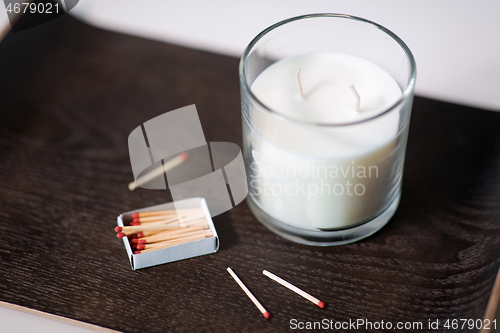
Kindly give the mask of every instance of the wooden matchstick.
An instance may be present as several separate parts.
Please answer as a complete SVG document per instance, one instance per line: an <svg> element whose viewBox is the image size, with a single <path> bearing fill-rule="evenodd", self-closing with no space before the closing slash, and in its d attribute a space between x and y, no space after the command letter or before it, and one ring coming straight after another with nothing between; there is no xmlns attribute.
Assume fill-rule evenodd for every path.
<svg viewBox="0 0 500 333"><path fill-rule="evenodd" d="M495 316L500 299L500 269L499 269L488 301L486 309L484 314L483 323L486 323L488 319L491 324L495 320ZM490 329L483 326L480 333L490 332Z"/></svg>
<svg viewBox="0 0 500 333"><path fill-rule="evenodd" d="M178 222L170 223L157 223L148 225L140 226L129 226L121 227L119 226L115 227L115 232L117 232L117 237L120 238L134 234L142 232L157 230L170 230L181 229L190 226L194 227L195 226L207 225L206 219L200 219L196 220L182 224ZM136 236L140 238L144 236L139 237L139 235Z"/></svg>
<svg viewBox="0 0 500 333"><path fill-rule="evenodd" d="M181 229L184 228L188 227L204 225L208 225L206 220L204 219L197 219L199 220L194 220L187 222L176 222L165 224L164 225L174 228L176 227ZM170 230L170 228L167 228L167 230Z"/></svg>
<svg viewBox="0 0 500 333"><path fill-rule="evenodd" d="M151 245L149 249L135 251L134 254L139 254L144 252L148 252L157 250L170 247L187 243L195 241L204 239L212 236L203 235L199 235L197 236L187 237L182 239L171 241L167 241L160 243L154 243L157 245L152 246ZM150 245L148 244L138 244L138 246L141 245Z"/></svg>
<svg viewBox="0 0 500 333"><path fill-rule="evenodd" d="M180 221L179 220L179 218L175 217L171 217L166 219L164 218L156 220L149 221L143 222L137 222L135 221L130 223L130 226L152 225L155 224L166 224L176 222Z"/></svg>
<svg viewBox="0 0 500 333"><path fill-rule="evenodd" d="M248 289L245 285L234 272L229 266L227 270L240 287L255 305L267 320L268 319L270 318L270 314L255 297Z"/></svg>
<svg viewBox="0 0 500 333"><path fill-rule="evenodd" d="M325 307L325 303L321 301L307 293L295 286L284 280L272 273L264 269L263 274L265 275L289 289L295 292L301 296L305 298L311 302L317 305L318 307L323 308Z"/></svg>
<svg viewBox="0 0 500 333"><path fill-rule="evenodd" d="M194 217L188 218L179 220L178 222L174 222L174 223L178 223L183 227L198 223L199 222L206 221L205 218L205 216L196 216Z"/></svg>
<svg viewBox="0 0 500 333"><path fill-rule="evenodd" d="M182 218L186 218L192 216L201 214L205 214L201 211L195 211L197 212L187 213L180 213L176 215L175 214L159 215L147 217L141 217L143 218L138 217L133 219L134 222L138 222L145 223L158 221L168 219Z"/></svg>
<svg viewBox="0 0 500 333"><path fill-rule="evenodd" d="M350 85L350 88L354 96L355 100L355 111L358 112L360 111L360 96L356 89L354 85Z"/></svg>
<svg viewBox="0 0 500 333"><path fill-rule="evenodd" d="M148 225L140 226L135 226L115 227L115 232L124 232L130 234L129 232L136 233L140 231L153 230L159 230L185 227L191 224L195 224L207 221L204 219L199 219L191 221L184 225L180 222L166 223L153 223Z"/></svg>
<svg viewBox="0 0 500 333"><path fill-rule="evenodd" d="M137 250L141 250L157 248L163 248L163 245L169 244L186 241L190 241L212 237L213 233L209 230L205 230L196 234L188 235L174 235L175 238L169 239L154 243L140 244L133 244Z"/></svg>
<svg viewBox="0 0 500 333"><path fill-rule="evenodd" d="M135 238L140 238L144 236L137 236L147 232L153 232L160 233L166 229L156 229L158 230L154 230L138 231L140 232L134 231L123 231L117 232L117 238L120 238L127 237L135 235ZM173 227L170 229L179 229L183 227L181 227ZM153 233L149 234L151 235L155 234Z"/></svg>
<svg viewBox="0 0 500 333"><path fill-rule="evenodd" d="M298 86L299 93L302 98L304 97L304 95L301 82L300 71L302 70L298 69L296 73L297 86Z"/></svg>
<svg viewBox="0 0 500 333"><path fill-rule="evenodd" d="M133 226L144 225L149 225L155 223L164 223L183 222L187 222L205 217L204 213L202 212L201 212L198 214L180 215L179 217L170 215L164 215L157 217L150 217L155 219L153 219L145 221L136 221L134 218L134 222L129 223Z"/></svg>
<svg viewBox="0 0 500 333"><path fill-rule="evenodd" d="M137 238L142 238L160 234L178 231L182 231L186 230L190 228L197 228L208 229L208 224L206 220L201 220L201 221L188 225L190 226L182 227L180 226L176 228L171 228L164 230L158 229L160 230L151 230L139 231L138 233L134 234L136 239Z"/></svg>
<svg viewBox="0 0 500 333"><path fill-rule="evenodd" d="M176 167L180 164L184 162L188 157L188 153L182 153L165 163L152 170L146 174L138 178L134 182L129 183L128 187L130 191L134 191L136 189L140 186L145 184L160 176Z"/></svg>
<svg viewBox="0 0 500 333"><path fill-rule="evenodd" d="M152 222L142 224L140 223L134 223L134 226L144 226L161 225L161 224L170 226L174 226L176 225L180 227L185 227L202 222L206 222L205 217L201 215L199 216L194 216L189 218L185 218L178 220L163 220Z"/></svg>
<svg viewBox="0 0 500 333"><path fill-rule="evenodd" d="M154 222L169 219L174 219L174 220L179 218L179 215L175 215L171 214L173 215L160 215L147 217L139 218L134 218L133 220L134 222L145 223ZM189 216L187 215L180 215L183 216Z"/></svg>
<svg viewBox="0 0 500 333"><path fill-rule="evenodd" d="M200 232L200 233L204 232L209 231L208 224L204 226L194 227L188 227L180 229L169 231L165 231L151 236L140 238L136 238L132 239L132 243L142 244L148 243L148 244L175 238L176 237L188 236L193 235L193 232Z"/></svg>
<svg viewBox="0 0 500 333"><path fill-rule="evenodd" d="M171 225L178 224L181 226L186 226L195 223L203 221L205 221L205 215L203 214L198 214L200 215L195 215L188 217L177 219L178 218L172 219L162 220L149 222L144 224L146 226L157 224L166 224ZM141 222L140 225L143 225Z"/></svg>
<svg viewBox="0 0 500 333"><path fill-rule="evenodd" d="M165 224L156 224L158 225L144 226L133 226L119 227L115 227L115 232L117 232L117 237L120 238L136 233L141 232L153 230L159 230L176 229L183 228L178 224L173 225Z"/></svg>
<svg viewBox="0 0 500 333"><path fill-rule="evenodd" d="M142 231L135 234L136 238L141 238L150 236L155 235L166 231L162 230L145 230L147 231ZM174 230L173 228L172 230Z"/></svg>
<svg viewBox="0 0 500 333"><path fill-rule="evenodd" d="M192 208L188 209L181 209L175 210L177 209L165 210L152 211L144 212L136 212L132 214L133 219L134 218L139 218L156 216L165 215L173 215L195 213L204 211L200 208Z"/></svg>

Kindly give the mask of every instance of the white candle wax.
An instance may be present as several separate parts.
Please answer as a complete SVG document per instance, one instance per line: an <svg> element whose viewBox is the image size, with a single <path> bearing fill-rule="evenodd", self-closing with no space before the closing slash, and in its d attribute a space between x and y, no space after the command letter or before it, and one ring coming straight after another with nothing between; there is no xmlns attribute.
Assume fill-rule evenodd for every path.
<svg viewBox="0 0 500 333"><path fill-rule="evenodd" d="M252 119L255 127L261 129L259 134L248 138L254 162L250 187L262 209L277 220L295 227L309 230L342 228L369 219L385 208L399 178L394 176L396 171L393 163L399 119L399 112L390 112L372 119L394 105L402 95L400 87L387 72L369 61L353 56L331 53L319 53L287 58L271 65L258 76L251 87L252 92L266 107L289 118L276 121L267 112ZM296 75L299 68L303 97L299 91ZM356 95L352 92L353 85L360 98L359 109ZM333 124L337 126L316 126L309 123Z"/></svg>

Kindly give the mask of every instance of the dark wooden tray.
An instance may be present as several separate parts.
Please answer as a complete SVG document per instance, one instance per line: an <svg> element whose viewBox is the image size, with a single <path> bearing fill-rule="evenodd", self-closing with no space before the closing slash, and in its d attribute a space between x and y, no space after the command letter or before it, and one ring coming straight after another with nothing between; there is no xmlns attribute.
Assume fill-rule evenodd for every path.
<svg viewBox="0 0 500 333"><path fill-rule="evenodd" d="M122 212L171 200L168 191L139 190L129 193L127 185L132 179L127 143L128 134L139 124L159 114L195 103L208 141L241 142L241 119L237 59L100 30L65 16L38 27L9 35L0 45L0 215L1 259L0 300L126 332L208 331L257 332L288 331L292 318L301 321L367 319L371 321L423 321L426 328L429 319L482 318L500 261L500 114L417 97L414 101L400 209L386 227L366 240L344 246L323 248L298 245L276 236L256 221L245 203L214 219L221 241L219 253L132 272L122 243L115 235L116 216ZM323 311L262 275L263 268L277 274L328 303ZM225 270L230 265L273 315L266 321Z"/></svg>

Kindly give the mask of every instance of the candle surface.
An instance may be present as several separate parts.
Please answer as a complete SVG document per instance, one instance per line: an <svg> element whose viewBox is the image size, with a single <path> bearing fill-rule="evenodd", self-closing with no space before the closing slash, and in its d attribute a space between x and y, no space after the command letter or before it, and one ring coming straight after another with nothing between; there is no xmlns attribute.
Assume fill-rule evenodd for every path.
<svg viewBox="0 0 500 333"><path fill-rule="evenodd" d="M359 121L375 116L394 104L402 95L400 88L394 79L385 71L371 62L361 58L338 53L318 53L287 58L272 65L262 72L253 83L251 89L255 96L267 107L291 118L298 120L322 123L337 124ZM360 96L359 113L356 109L356 99L350 88L352 84ZM299 94L296 75L297 69L300 69L300 79L304 97Z"/></svg>
<svg viewBox="0 0 500 333"><path fill-rule="evenodd" d="M284 115L286 119L275 118L267 111L255 115L252 120L259 133L253 135L248 120L244 119L244 132L247 136L253 161L251 168L250 194L264 211L276 219L291 226L309 230L342 228L362 222L379 213L394 199L394 190L401 178L402 165L394 165L398 134L399 115L398 111L383 113L401 98L402 92L395 80L383 69L364 59L343 54L329 53L318 53L287 58L277 62L265 69L255 80L250 89L262 104L277 113ZM356 97L350 86L355 88L360 97L359 110ZM298 68L303 95L301 96L297 80ZM310 123L330 124L335 126L317 126Z"/></svg>

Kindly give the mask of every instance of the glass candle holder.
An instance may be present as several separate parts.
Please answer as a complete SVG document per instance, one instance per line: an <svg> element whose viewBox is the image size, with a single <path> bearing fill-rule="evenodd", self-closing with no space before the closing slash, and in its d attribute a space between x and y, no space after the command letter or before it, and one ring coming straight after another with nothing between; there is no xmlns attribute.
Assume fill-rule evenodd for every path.
<svg viewBox="0 0 500 333"><path fill-rule="evenodd" d="M401 39L380 25L357 17L337 14L315 14L292 18L278 23L261 32L247 47L241 58L239 72L241 88L243 135L243 148L249 192L247 199L250 208L259 221L274 232L290 240L304 244L325 246L349 243L369 236L384 226L394 214L399 204L404 160L416 75L416 67L412 53Z"/></svg>

